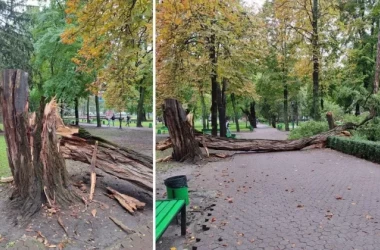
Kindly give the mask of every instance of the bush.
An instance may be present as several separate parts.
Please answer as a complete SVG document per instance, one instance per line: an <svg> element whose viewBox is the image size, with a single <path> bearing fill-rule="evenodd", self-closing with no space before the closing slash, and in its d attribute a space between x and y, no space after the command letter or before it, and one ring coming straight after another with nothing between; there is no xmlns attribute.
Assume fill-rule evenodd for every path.
<svg viewBox="0 0 380 250"><path fill-rule="evenodd" d="M363 126L359 127L355 133L356 134L361 137L371 141L380 141L380 118L377 117Z"/></svg>
<svg viewBox="0 0 380 250"><path fill-rule="evenodd" d="M316 122L318 121L310 121L306 122L300 123L298 127L291 131L289 135L289 139L298 139L306 137L309 137L329 130L328 125L326 121Z"/></svg>
<svg viewBox="0 0 380 250"><path fill-rule="evenodd" d="M371 161L378 163L380 163L380 143L368 141L369 140L363 140L353 139L341 137L328 137L327 142L327 146L338 151Z"/></svg>

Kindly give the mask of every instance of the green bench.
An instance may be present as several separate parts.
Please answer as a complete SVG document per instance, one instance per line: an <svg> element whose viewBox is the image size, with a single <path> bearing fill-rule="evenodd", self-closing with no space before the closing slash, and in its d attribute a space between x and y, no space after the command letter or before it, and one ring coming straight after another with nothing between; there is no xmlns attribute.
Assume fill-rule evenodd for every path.
<svg viewBox="0 0 380 250"><path fill-rule="evenodd" d="M202 129L202 133L205 134L211 135L212 130L210 129Z"/></svg>
<svg viewBox="0 0 380 250"><path fill-rule="evenodd" d="M157 134L164 134L166 130L168 133L168 128L166 126L162 126L162 127L158 129Z"/></svg>
<svg viewBox="0 0 380 250"><path fill-rule="evenodd" d="M179 212L181 212L181 235L186 235L186 205L184 200L156 200L156 241L160 239L163 234L168 227L172 220L176 217Z"/></svg>

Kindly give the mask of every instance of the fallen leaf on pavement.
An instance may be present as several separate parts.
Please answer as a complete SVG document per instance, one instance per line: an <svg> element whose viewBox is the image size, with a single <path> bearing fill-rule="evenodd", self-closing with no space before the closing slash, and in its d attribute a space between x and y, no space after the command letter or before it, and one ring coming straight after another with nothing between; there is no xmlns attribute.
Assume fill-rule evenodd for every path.
<svg viewBox="0 0 380 250"><path fill-rule="evenodd" d="M95 217L96 217L97 210L95 209L94 208L91 212L92 216Z"/></svg>
<svg viewBox="0 0 380 250"><path fill-rule="evenodd" d="M335 196L336 200L342 200L344 199L340 196L336 196L336 198Z"/></svg>
<svg viewBox="0 0 380 250"><path fill-rule="evenodd" d="M304 205L300 204L296 206L298 207L296 208L304 208Z"/></svg>

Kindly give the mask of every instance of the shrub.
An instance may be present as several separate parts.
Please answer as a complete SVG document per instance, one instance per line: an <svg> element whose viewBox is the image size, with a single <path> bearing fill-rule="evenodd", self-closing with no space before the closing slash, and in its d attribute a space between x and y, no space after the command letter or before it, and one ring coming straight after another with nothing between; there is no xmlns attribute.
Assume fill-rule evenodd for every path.
<svg viewBox="0 0 380 250"><path fill-rule="evenodd" d="M380 143L368 141L369 140L362 140L340 137L328 137L327 142L327 146L338 151L371 161L378 163L380 163Z"/></svg>
<svg viewBox="0 0 380 250"><path fill-rule="evenodd" d="M306 122L300 123L300 125L290 132L289 137L289 139L298 139L306 137L309 137L329 130L328 125L326 121L316 122L318 121L310 121Z"/></svg>

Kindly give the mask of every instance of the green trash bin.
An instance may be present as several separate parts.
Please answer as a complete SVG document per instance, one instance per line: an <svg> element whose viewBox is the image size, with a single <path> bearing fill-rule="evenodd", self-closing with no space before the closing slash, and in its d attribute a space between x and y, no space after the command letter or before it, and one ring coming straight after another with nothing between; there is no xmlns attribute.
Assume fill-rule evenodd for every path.
<svg viewBox="0 0 380 250"><path fill-rule="evenodd" d="M152 123L149 123L149 128L152 128Z"/></svg>
<svg viewBox="0 0 380 250"><path fill-rule="evenodd" d="M167 198L170 199L180 199L185 200L186 205L189 205L189 197L188 192L187 179L185 175L181 175L179 176L175 176L165 179L164 182L166 187L167 193Z"/></svg>

